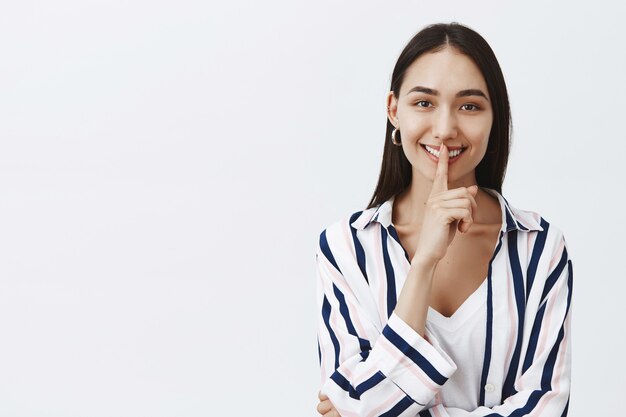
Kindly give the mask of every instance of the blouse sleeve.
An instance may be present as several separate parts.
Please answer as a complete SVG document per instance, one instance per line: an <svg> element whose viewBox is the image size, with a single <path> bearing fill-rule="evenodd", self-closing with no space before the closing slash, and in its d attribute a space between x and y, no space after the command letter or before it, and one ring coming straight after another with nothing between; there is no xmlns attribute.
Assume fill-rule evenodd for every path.
<svg viewBox="0 0 626 417"><path fill-rule="evenodd" d="M524 361L521 374L517 379L514 386L515 390L514 394L505 399L502 404L492 407L480 407L471 411L458 408L446 407L441 404L420 412L419 416L454 417L477 417L484 416L503 417L507 416L552 417L560 417L567 416L570 396L571 358L572 347L571 342L571 302L573 283L573 265L567 251L565 240L561 237L562 251L556 254L559 261L546 279L544 294L530 332L529 349L535 349L530 363Z"/></svg>
<svg viewBox="0 0 626 417"><path fill-rule="evenodd" d="M342 417L362 416L417 416L456 370L457 366L445 352L431 344L393 312L381 331L366 312L352 288L355 280L363 277L345 276L340 270L335 258L342 255L338 251L333 254L322 231L316 257L317 273L318 343L321 372L321 392L327 396Z"/></svg>

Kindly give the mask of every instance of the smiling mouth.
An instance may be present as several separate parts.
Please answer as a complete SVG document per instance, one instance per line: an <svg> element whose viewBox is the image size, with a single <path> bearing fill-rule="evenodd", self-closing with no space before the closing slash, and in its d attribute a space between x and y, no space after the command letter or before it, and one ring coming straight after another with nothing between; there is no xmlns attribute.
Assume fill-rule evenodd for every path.
<svg viewBox="0 0 626 417"><path fill-rule="evenodd" d="M467 148L468 147L453 147L452 149L448 148L449 156L450 160L456 158L464 152ZM438 159L439 158L440 150L440 146L439 148L435 148L428 145L423 144L419 144L424 150Z"/></svg>

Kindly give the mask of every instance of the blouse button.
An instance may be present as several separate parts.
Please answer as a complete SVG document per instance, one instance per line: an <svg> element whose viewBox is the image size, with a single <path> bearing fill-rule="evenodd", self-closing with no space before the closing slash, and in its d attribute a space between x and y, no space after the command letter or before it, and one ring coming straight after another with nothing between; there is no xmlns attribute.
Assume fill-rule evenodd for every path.
<svg viewBox="0 0 626 417"><path fill-rule="evenodd" d="M493 384L489 383L487 383L484 387L484 388L486 392L493 392L495 390L495 386Z"/></svg>

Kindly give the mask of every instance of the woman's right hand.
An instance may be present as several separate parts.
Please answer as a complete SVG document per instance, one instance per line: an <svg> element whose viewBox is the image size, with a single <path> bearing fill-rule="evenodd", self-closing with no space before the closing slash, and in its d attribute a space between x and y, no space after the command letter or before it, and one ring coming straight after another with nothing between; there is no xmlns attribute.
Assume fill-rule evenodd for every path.
<svg viewBox="0 0 626 417"><path fill-rule="evenodd" d="M475 199L478 189L477 185L448 190L448 164L449 154L447 146L441 144L440 153L432 188L427 202L418 244L412 262L418 262L428 265L435 265L445 256L448 247L454 239L457 229L463 233L467 232L473 223L473 210L478 209Z"/></svg>

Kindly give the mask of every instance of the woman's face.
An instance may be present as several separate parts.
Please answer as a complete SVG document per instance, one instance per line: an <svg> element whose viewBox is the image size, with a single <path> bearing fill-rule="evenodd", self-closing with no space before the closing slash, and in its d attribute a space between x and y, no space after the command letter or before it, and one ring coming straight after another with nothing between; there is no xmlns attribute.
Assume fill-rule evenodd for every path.
<svg viewBox="0 0 626 417"><path fill-rule="evenodd" d="M423 54L408 67L397 100L391 91L388 96L389 118L392 124L398 129L404 153L413 167L413 177L419 174L422 178L432 181L435 175L438 158L428 152L424 146L428 145L438 151L441 144L445 143L450 153L448 172L449 185L466 186L476 183L474 170L485 155L493 120L492 107L485 80L476 64L468 57L453 48L447 47L441 51ZM456 149L463 149L459 156L453 157Z"/></svg>

